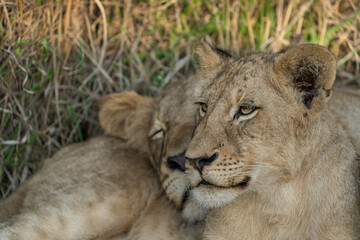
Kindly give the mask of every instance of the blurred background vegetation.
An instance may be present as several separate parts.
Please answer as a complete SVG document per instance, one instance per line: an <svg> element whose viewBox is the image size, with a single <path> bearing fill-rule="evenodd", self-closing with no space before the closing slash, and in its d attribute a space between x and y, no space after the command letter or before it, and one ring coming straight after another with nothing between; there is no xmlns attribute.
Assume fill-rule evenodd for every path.
<svg viewBox="0 0 360 240"><path fill-rule="evenodd" d="M191 54L201 38L208 34L216 41L218 45L236 55L250 51L277 51L295 42L309 42L327 46L336 56L338 63L338 83L359 85L360 51L360 0L326 0L318 1L280 0L276 1L264 0L224 0L220 1L192 0L36 0L0 0L0 185L0 198L5 197L40 166L45 158L51 155L62 146L81 141L101 133L97 119L97 99L109 93L130 90L135 90L145 95L157 95L170 81L176 81L196 70L196 61Z"/></svg>

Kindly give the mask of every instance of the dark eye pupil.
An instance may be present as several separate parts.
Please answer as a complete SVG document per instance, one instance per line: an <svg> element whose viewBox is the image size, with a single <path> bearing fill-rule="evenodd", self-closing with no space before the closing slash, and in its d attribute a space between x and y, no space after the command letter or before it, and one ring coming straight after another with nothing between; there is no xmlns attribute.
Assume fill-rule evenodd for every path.
<svg viewBox="0 0 360 240"><path fill-rule="evenodd" d="M202 105L202 109L205 113L207 109L207 108L205 104Z"/></svg>

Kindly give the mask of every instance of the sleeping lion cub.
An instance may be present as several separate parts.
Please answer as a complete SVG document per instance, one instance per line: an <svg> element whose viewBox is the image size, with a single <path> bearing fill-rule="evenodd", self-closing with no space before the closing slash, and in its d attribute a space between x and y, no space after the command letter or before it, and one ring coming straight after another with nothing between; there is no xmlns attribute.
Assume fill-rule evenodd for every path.
<svg viewBox="0 0 360 240"><path fill-rule="evenodd" d="M353 147L346 132L335 116L342 117L339 111L336 113L326 105L330 99L336 70L335 60L332 54L325 48L317 45L301 45L273 54L255 54L239 59L234 59L218 51L204 40L198 51L202 65L202 75L209 79L203 82L202 89L196 100L199 106L196 128L186 152L186 169L192 188L190 195L202 206L215 209L210 212L206 220L204 232L204 239L355 239L360 239L360 204L358 179L359 175L359 164ZM220 73L213 73L214 68Z"/></svg>
<svg viewBox="0 0 360 240"><path fill-rule="evenodd" d="M44 167L22 185L8 198L0 203L0 239L18 240L37 239L148 239L193 239L197 237L198 224L185 224L177 208L189 209L190 218L194 221L203 217L202 212L194 208L191 200L187 199L188 182L183 172L185 163L184 152L193 130L193 116L197 108L191 99L196 95L192 87L187 85L192 82L189 78L170 87L157 99L142 97L132 92L107 95L101 102L100 122L107 131L124 139L109 137L98 137L83 143L74 144L64 148L45 161ZM184 118L179 117L178 111L183 112Z"/></svg>

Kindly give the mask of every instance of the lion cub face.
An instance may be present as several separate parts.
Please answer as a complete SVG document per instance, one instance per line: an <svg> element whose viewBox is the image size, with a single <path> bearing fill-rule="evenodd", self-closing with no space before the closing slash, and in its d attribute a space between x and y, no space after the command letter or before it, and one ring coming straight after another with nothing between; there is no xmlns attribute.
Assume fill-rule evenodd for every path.
<svg viewBox="0 0 360 240"><path fill-rule="evenodd" d="M203 90L196 100L199 107L196 115L197 125L195 132L186 152L187 160L186 164L188 177L192 188L191 195L196 201L206 207L219 207L232 201L243 192L251 190L256 191L261 188L271 187L271 183L285 175L295 174L304 163L298 160L302 150L309 146L301 140L302 133L319 115L325 107L330 95L333 82L335 78L335 59L329 51L322 47L314 45L302 45L276 54L268 54L254 55L230 62L221 72L210 81L204 83ZM199 56L211 56L216 54L203 42ZM216 65L220 63L215 60L213 64Z"/></svg>
<svg viewBox="0 0 360 240"><path fill-rule="evenodd" d="M149 132L148 137L148 143L152 162L158 172L163 187L169 199L173 201L177 207L181 207L187 199L187 193L189 186L189 182L185 175L185 151L195 127L195 122L194 115L197 109L194 98L196 94L195 89L192 85L196 77L193 77L169 86L161 96L155 105Z"/></svg>
<svg viewBox="0 0 360 240"><path fill-rule="evenodd" d="M150 156L151 162L160 179L162 185L168 197L178 208L182 208L187 199L187 194L189 182L185 175L185 151L190 139L195 126L195 121L194 117L197 107L194 103L195 88L191 86L195 81L189 78L168 87L158 99L143 97L133 92L116 93L103 97L100 102L100 110L99 117L102 127L110 134L127 140L130 146L141 151L147 152Z"/></svg>

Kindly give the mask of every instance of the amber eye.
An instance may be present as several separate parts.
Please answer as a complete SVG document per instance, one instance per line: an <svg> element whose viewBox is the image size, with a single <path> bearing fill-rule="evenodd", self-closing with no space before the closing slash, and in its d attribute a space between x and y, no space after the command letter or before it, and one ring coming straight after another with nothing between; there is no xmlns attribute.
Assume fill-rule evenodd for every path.
<svg viewBox="0 0 360 240"><path fill-rule="evenodd" d="M242 107L241 105L238 111L234 116L235 119L239 118L240 116L244 116L249 115L254 112L257 108L258 107L247 105L243 105Z"/></svg>
<svg viewBox="0 0 360 240"><path fill-rule="evenodd" d="M200 116L203 117L205 116L207 109L207 104L203 103L200 103Z"/></svg>
<svg viewBox="0 0 360 240"><path fill-rule="evenodd" d="M242 115L247 115L251 113L255 110L255 107L253 106L241 106L239 110L240 111Z"/></svg>

